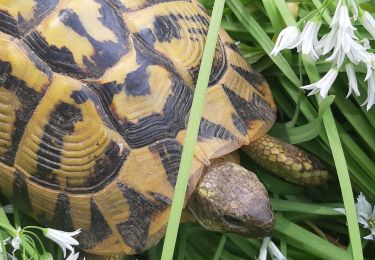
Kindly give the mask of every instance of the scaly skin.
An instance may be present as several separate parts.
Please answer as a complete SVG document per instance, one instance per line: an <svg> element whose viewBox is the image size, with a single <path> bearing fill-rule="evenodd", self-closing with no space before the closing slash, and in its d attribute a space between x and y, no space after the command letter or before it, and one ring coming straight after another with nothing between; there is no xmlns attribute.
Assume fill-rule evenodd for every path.
<svg viewBox="0 0 375 260"><path fill-rule="evenodd" d="M270 236L275 222L274 216L266 189L258 179L255 174L237 164L230 162L223 158L211 161L211 165L205 169L201 177L195 190L188 201L188 206L191 211L199 223L207 229L217 231L235 233L248 237L260 238L261 237Z"/></svg>
<svg viewBox="0 0 375 260"><path fill-rule="evenodd" d="M294 146L281 141L268 135L265 135L252 142L250 145L241 148L250 158L264 168L281 177L290 182L301 185L318 185L323 182L328 178L328 172L324 165L316 158L302 150Z"/></svg>

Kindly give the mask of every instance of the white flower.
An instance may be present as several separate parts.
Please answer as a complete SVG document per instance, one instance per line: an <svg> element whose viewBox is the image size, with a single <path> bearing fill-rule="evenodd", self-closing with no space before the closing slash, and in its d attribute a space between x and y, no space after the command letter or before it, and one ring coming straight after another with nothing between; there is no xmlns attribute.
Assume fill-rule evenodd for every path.
<svg viewBox="0 0 375 260"><path fill-rule="evenodd" d="M338 70L334 68L331 68L323 78L322 78L318 81L314 83L301 87L303 89L310 90L312 91L308 94L310 95L315 94L319 92L321 97L324 98L327 96L328 92L336 78L338 74Z"/></svg>
<svg viewBox="0 0 375 260"><path fill-rule="evenodd" d="M339 2L336 8L334 16L331 23L330 27L333 28L336 26L340 27L342 29L350 29L348 28L355 30L355 29L351 23L347 6L343 5L341 0Z"/></svg>
<svg viewBox="0 0 375 260"><path fill-rule="evenodd" d="M351 63L347 63L345 66L346 71L349 82L349 89L348 93L346 97L348 98L352 93L353 90L356 96L360 96L360 93L358 89L358 85L356 76L353 65Z"/></svg>
<svg viewBox="0 0 375 260"><path fill-rule="evenodd" d="M368 79L367 78L368 85L368 89L367 98L363 104L363 105L367 104L367 108L366 106L367 111L369 111L371 107L375 104L375 75L374 71Z"/></svg>
<svg viewBox="0 0 375 260"><path fill-rule="evenodd" d="M77 260L79 256L79 252L75 253L74 251L75 250L71 251L70 255L65 259L67 260Z"/></svg>
<svg viewBox="0 0 375 260"><path fill-rule="evenodd" d="M375 40L375 20L373 16L369 13L366 11L364 11L362 16L361 16L359 20L363 26L371 35Z"/></svg>
<svg viewBox="0 0 375 260"><path fill-rule="evenodd" d="M312 21L308 21L303 29L301 34L298 37L297 42L290 48L297 48L297 51L310 56L315 62L319 57L316 51L318 44L318 32L320 28L321 24L320 22Z"/></svg>
<svg viewBox="0 0 375 260"><path fill-rule="evenodd" d="M288 26L288 27L282 30L279 35L277 39L274 47L270 54L270 55L275 56L282 50L285 49L289 49L294 48L293 45L295 45L299 32L297 27L295 26Z"/></svg>
<svg viewBox="0 0 375 260"><path fill-rule="evenodd" d="M364 237L364 239L373 240L375 239L375 206L374 209L366 199L365 197L361 192L357 198L356 209L358 220L359 223L363 225L363 227L368 229L372 232L369 235ZM345 214L345 209L341 208L335 208L335 210L341 213Z"/></svg>
<svg viewBox="0 0 375 260"><path fill-rule="evenodd" d="M2 241L2 242L4 246L5 246L10 239L9 237L5 239ZM0 255L1 257L3 252L2 251L2 247L0 244Z"/></svg>
<svg viewBox="0 0 375 260"><path fill-rule="evenodd" d="M335 14L333 18L330 26L332 30L326 35L324 35L318 44L317 49L321 49L322 54L324 55L334 49L332 55L325 60L330 61L335 61L337 68L340 68L344 62L346 56L352 63L357 64L361 62L367 63L369 58L369 54L367 50L369 46L365 43L361 44L357 37L355 36L354 31L356 30L351 23L349 15L348 8L340 1L336 9Z"/></svg>
<svg viewBox="0 0 375 260"><path fill-rule="evenodd" d="M14 256L8 253L5 254L7 254L7 258L12 260L16 260L18 259ZM7 244L10 239L10 237L7 238L2 241L4 246L7 245ZM0 246L0 259L3 259L3 253L1 245Z"/></svg>
<svg viewBox="0 0 375 260"><path fill-rule="evenodd" d="M264 238L261 246L259 256L257 259L258 260L266 260L267 258L267 250L268 250L272 257L272 259L281 260L286 260L286 259L282 254L275 244L272 242L270 237L265 237L267 238Z"/></svg>
<svg viewBox="0 0 375 260"><path fill-rule="evenodd" d="M67 249L73 252L74 250L72 246L72 245L75 246L79 244L77 240L72 237L82 232L79 229L73 232L67 232L49 228L46 229L43 229L43 232L46 237L52 240L60 246L63 252L64 258L66 255L66 249Z"/></svg>
<svg viewBox="0 0 375 260"><path fill-rule="evenodd" d="M13 248L13 253L14 255L15 251L20 249L20 246L22 242L22 240L19 235L19 234L21 230L21 229L19 226L16 231L16 236L12 239L11 244Z"/></svg>
<svg viewBox="0 0 375 260"><path fill-rule="evenodd" d="M369 59L367 63L366 62L367 70L367 75L366 73L365 81L367 81L373 73L375 69L375 54L371 54L373 53L369 54Z"/></svg>
<svg viewBox="0 0 375 260"><path fill-rule="evenodd" d="M358 18L358 7L355 1L356 0L349 0L349 5L352 9L353 17L354 20L357 20Z"/></svg>

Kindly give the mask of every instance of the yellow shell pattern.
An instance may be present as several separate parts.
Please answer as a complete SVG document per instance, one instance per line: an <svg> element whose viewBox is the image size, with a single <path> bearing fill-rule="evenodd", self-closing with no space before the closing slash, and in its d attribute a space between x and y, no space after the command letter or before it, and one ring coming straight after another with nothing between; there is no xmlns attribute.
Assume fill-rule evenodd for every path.
<svg viewBox="0 0 375 260"><path fill-rule="evenodd" d="M204 8L195 1L146 0L0 0L0 191L24 211L44 225L68 231L82 228L78 238L82 249L95 254L123 253L128 254L143 251L156 243L164 236L177 174L193 94L209 23L209 18ZM211 159L230 152L264 134L274 122L275 108L269 88L263 77L249 67L228 35L221 30L219 38L195 155L187 197L193 191L202 169Z"/></svg>

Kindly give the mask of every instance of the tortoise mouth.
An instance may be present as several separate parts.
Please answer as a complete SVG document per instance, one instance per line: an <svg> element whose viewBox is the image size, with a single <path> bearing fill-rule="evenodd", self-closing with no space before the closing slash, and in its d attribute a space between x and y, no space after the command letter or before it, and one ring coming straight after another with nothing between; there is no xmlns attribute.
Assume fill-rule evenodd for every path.
<svg viewBox="0 0 375 260"><path fill-rule="evenodd" d="M275 224L275 219L272 213L270 217L264 218L250 218L245 221L240 219L235 218L231 216L223 216L223 220L225 227L223 231L226 232L238 234L246 237L253 238L261 238L266 237L271 235Z"/></svg>
<svg viewBox="0 0 375 260"><path fill-rule="evenodd" d="M244 230L245 231L238 233L246 237L253 238L261 238L271 236L275 224L275 220L273 219L269 219L271 220L263 221L254 221L254 223L250 226L246 227L248 228Z"/></svg>

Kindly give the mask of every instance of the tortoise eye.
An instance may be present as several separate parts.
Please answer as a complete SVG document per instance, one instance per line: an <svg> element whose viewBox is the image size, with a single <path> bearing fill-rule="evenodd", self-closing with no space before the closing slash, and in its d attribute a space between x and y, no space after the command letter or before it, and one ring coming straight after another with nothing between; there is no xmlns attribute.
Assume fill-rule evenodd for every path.
<svg viewBox="0 0 375 260"><path fill-rule="evenodd" d="M245 224L244 221L241 220L232 216L228 215L224 215L224 217L223 217L225 221L232 225L237 226L243 226Z"/></svg>

